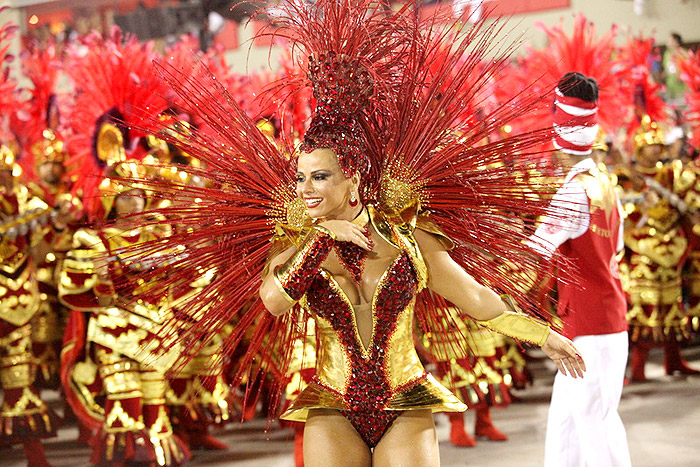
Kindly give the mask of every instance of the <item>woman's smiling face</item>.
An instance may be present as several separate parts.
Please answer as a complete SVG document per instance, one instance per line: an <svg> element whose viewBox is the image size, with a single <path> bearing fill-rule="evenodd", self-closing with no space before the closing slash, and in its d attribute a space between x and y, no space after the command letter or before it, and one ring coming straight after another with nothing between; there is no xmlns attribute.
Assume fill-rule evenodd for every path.
<svg viewBox="0 0 700 467"><path fill-rule="evenodd" d="M350 208L349 201L353 194L357 199L358 195L359 176L346 178L339 165L337 157L333 150L324 148L319 148L307 153L301 153L298 158L298 163L296 177L296 193L304 202L311 217L316 218L339 219Z"/></svg>

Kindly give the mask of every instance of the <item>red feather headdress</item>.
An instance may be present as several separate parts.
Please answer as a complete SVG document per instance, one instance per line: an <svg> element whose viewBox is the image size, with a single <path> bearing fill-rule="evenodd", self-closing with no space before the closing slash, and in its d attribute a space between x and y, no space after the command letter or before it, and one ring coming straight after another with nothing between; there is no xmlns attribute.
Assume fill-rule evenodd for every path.
<svg viewBox="0 0 700 467"><path fill-rule="evenodd" d="M526 181L531 165L519 164L517 155L527 155L535 145L551 138L551 130L529 132L483 145L484 138L528 110L538 97L520 99L492 109L478 125L464 115L465 108L478 107L484 91L515 47L505 46L499 59L487 59L503 27L499 22L462 28L446 18L418 19L408 6L390 13L372 0L319 0L308 10L292 1L285 6L287 13L270 33L288 38L302 58L299 73L295 70L267 91L281 99L292 98L311 86L325 102L321 104L332 133L339 127L334 117L349 118L337 104L356 105L358 97L347 93L350 88L363 93L361 105L352 108L352 129L365 148L360 161L351 150L343 154L350 168L368 164L363 179L363 200L376 204L390 215L399 216L422 209L457 245L450 253L474 278L500 291L512 293L523 304L529 300L510 264L538 272L544 267L522 243L534 229L528 220L545 213L546 202L534 195ZM207 134L167 135L163 137L205 163L207 170L185 169L211 182L201 188L159 179L147 182L158 195L178 202L133 220L138 223L177 217L181 229L162 243L140 244L138 253L151 256L158 252L167 263L143 274L159 276L158 287L171 289L176 296L205 271L216 271L215 278L179 311L189 319L171 322L172 329L192 352L227 323L236 323L225 344L229 351L247 341L238 377L252 371L272 371L283 376L287 371L293 341L304 333L307 312L300 307L277 319L268 313L257 295L267 258L274 253L271 239L288 229L300 229L309 214L292 189L295 162L264 135L232 95L201 67L193 74L158 65L165 80L183 99L188 111L198 115L213 131ZM427 294L421 298L418 315L424 330L438 333L451 325L442 300ZM310 73L306 57L314 57L311 68L324 63L344 83L324 86L324 71ZM354 66L362 72L359 86L347 72ZM328 89L339 91L341 102L329 100ZM186 254L173 254L171 245L179 245Z"/></svg>
<svg viewBox="0 0 700 467"><path fill-rule="evenodd" d="M126 158L141 159L147 152L138 145L138 139L146 133L133 129L155 120L168 106L164 97L167 88L158 78L152 62L157 56L151 43L139 44L134 37L122 37L121 31L115 28L111 37L103 38L93 34L87 41L87 53L73 52L66 69L75 86L77 96L70 120L73 134L69 142L71 153L69 163L77 168L71 175L75 180L75 187L82 190L85 209L91 220L100 219L103 213L99 193L99 186L110 165Z"/></svg>
<svg viewBox="0 0 700 467"><path fill-rule="evenodd" d="M33 86L29 90L29 98L25 104L25 111L18 117L19 123L17 127L21 134L22 144L24 148L23 156L19 161L25 175L32 179L36 178L35 167L45 161L66 162L68 157L64 143L67 132L65 121L61 121L61 111L67 111L66 100L57 94L58 81L63 67L61 60L57 53L56 45L51 39L42 49L36 44L25 42L25 50L22 55L22 70L26 77L31 80Z"/></svg>
<svg viewBox="0 0 700 467"><path fill-rule="evenodd" d="M620 60L629 72L623 77L625 86L629 88L634 100L633 105L634 113L628 116L627 122L627 140L630 152L634 152L635 140L635 133L649 130L641 128L645 121L647 126L651 121L656 125L665 123L668 119L665 103L659 94L663 86L653 81L651 74L651 64L648 59L652 54L654 43L654 38L645 38L641 36L628 38L627 44L620 49Z"/></svg>
<svg viewBox="0 0 700 467"><path fill-rule="evenodd" d="M10 69L6 65L12 62L15 57L7 52L11 45L10 41L14 36L18 28L12 23L8 22L0 26L0 107L4 110L0 116L0 145L8 145L15 146L10 149L14 152L18 150L16 138L11 129L11 124L17 110L20 106L16 90L17 84L15 80L10 77ZM5 9L10 7L1 7L0 12ZM5 109L12 109L7 112Z"/></svg>
<svg viewBox="0 0 700 467"><path fill-rule="evenodd" d="M568 35L563 25L548 27L541 23L536 24L547 34L549 45L541 49L530 48L526 55L518 60L518 67L513 69L512 76L499 84L502 93L508 94L509 88L545 96L541 104L532 112L522 116L512 123L518 131L541 127L552 121L552 104L554 100L554 88L561 77L568 72L578 72L595 79L599 87L599 123L605 131L612 134L617 131L621 121L626 120L632 99L631 88L622 85L622 79L629 71L616 58L615 38L617 33L617 28L613 27L600 37L597 37L594 25L581 14L576 16L572 34Z"/></svg>
<svg viewBox="0 0 700 467"><path fill-rule="evenodd" d="M685 117L690 124L692 134L689 142L696 148L700 148L700 54L690 51L679 61L680 77L687 86L686 97L687 108L685 112Z"/></svg>

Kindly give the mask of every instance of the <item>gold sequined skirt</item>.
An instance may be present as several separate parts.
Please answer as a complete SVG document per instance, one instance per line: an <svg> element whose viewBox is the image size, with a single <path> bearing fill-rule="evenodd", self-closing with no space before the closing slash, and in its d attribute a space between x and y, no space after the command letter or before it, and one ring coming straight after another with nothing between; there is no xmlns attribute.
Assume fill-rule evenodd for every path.
<svg viewBox="0 0 700 467"><path fill-rule="evenodd" d="M468 407L451 392L443 386L429 373L425 373L424 376L405 386L406 389L396 391L384 410L394 410L398 411L430 409L434 412L464 412ZM305 422L310 409L322 408L343 411L348 410L342 394L325 386L315 379L306 387L281 416L282 420Z"/></svg>

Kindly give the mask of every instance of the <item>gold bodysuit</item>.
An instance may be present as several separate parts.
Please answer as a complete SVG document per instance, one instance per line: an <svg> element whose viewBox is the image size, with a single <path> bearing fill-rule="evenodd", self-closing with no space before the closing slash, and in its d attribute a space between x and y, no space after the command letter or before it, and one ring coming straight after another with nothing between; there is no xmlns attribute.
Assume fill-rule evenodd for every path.
<svg viewBox="0 0 700 467"><path fill-rule="evenodd" d="M430 409L437 411L457 412L466 410L466 406L424 369L415 350L413 337L414 309L417 294L427 285L427 269L413 235L416 219L411 222L394 222L370 206L368 210L373 227L383 239L400 252L380 279L371 301L372 323L372 334L368 345L363 344L358 328L356 316L359 305L353 305L334 277L326 269L320 268L300 302L314 317L319 344L316 376L280 418L287 420L305 422L309 409L319 408L336 409L343 413L370 447L375 446L393 421L405 410ZM335 250L343 264L352 272L358 282L361 269L353 271L353 265L361 264L364 250L348 242L336 242Z"/></svg>

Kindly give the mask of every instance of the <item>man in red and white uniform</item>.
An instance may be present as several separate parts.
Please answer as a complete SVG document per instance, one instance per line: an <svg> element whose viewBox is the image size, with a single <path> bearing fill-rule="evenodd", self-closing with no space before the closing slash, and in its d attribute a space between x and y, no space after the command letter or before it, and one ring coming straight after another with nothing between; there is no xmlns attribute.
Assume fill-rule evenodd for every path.
<svg viewBox="0 0 700 467"><path fill-rule="evenodd" d="M559 372L555 377L548 421L545 450L545 466L630 466L630 459L624 426L617 410L621 395L628 352L626 301L620 282L616 254L624 247L620 203L607 176L599 171L590 154L598 130L597 119L598 88L595 81L579 73L568 73L559 81L555 103L554 143L559 161L569 171L562 186L553 198L550 212L531 240L531 244L539 253L549 256L557 251L573 265L578 280L559 280L557 284L559 301L557 313L563 321L563 333L574 341L586 363L587 373L583 379L567 378Z"/></svg>

